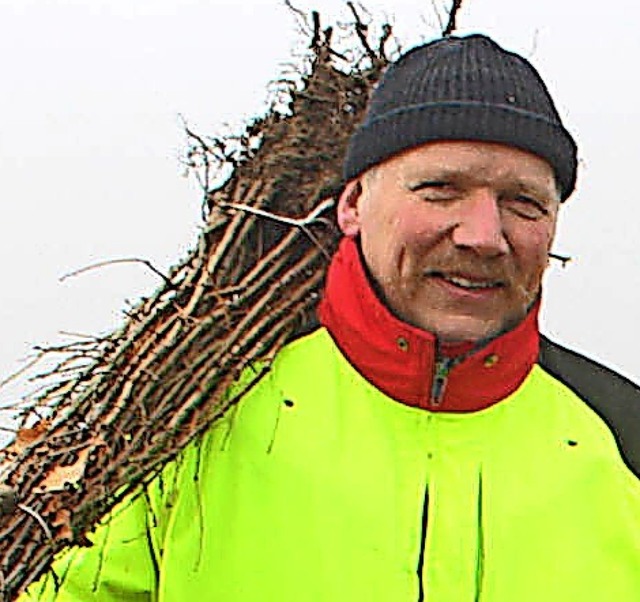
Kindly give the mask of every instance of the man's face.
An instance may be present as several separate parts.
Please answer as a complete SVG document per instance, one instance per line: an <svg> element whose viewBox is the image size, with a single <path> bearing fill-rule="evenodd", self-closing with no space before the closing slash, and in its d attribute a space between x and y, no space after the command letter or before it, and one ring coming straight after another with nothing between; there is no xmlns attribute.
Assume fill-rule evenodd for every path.
<svg viewBox="0 0 640 602"><path fill-rule="evenodd" d="M381 295L393 313L409 323L434 333L443 341L475 341L493 336L516 325L525 315L538 294L555 230L559 198L553 170L543 159L515 148L493 143L458 141L437 141L408 151L386 161L347 185L339 203L338 222L347 236L359 236L364 259Z"/></svg>

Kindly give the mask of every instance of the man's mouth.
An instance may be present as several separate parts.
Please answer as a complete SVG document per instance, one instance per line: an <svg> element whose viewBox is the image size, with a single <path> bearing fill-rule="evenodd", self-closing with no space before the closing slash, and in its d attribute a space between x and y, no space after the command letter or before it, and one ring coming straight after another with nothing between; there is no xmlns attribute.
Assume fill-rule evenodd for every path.
<svg viewBox="0 0 640 602"><path fill-rule="evenodd" d="M452 274L448 274L440 272L431 272L429 275L443 280L460 288L468 290L484 290L504 287L504 282L501 280L497 280Z"/></svg>

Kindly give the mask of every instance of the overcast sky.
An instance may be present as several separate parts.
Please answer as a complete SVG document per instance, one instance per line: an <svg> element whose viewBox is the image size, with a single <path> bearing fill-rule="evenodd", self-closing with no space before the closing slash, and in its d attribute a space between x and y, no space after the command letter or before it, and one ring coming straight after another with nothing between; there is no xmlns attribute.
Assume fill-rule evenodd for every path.
<svg viewBox="0 0 640 602"><path fill-rule="evenodd" d="M225 2L213 0L0 0L0 51L2 91L0 98L0 379L18 369L34 345L60 343L63 331L90 334L106 332L120 324L126 303L154 290L158 278L140 265L116 265L59 283L62 275L97 261L133 256L148 259L163 270L183 258L197 237L201 196L196 183L183 177L180 161L186 145L179 114L199 133L221 133L264 111L268 82L277 78L301 43L293 15L280 0ZM633 342L640 330L639 209L638 162L640 123L640 72L635 65L640 54L640 5L635 2L464 0L459 20L459 33L483 32L531 59L547 82L566 124L578 140L581 166L577 191L563 209L555 251L575 258L565 270L554 264L546 280L542 330L552 337L640 381L640 357ZM392 1L366 3L374 14L394 19L396 33L408 44L433 37L439 28L431 2ZM342 1L293 2L304 11L321 7L326 22L351 18ZM4 403L24 389L15 386L0 393ZM444 15L447 4L433 0Z"/></svg>

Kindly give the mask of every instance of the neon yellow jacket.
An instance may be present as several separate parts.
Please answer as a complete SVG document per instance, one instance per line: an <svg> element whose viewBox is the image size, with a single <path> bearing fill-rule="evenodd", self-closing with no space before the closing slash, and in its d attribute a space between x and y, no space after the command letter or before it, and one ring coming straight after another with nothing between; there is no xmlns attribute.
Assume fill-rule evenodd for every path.
<svg viewBox="0 0 640 602"><path fill-rule="evenodd" d="M92 537L95 546L71 551L56 563L59 592L51 575L30 589L30 599L64 601L267 602L506 602L640 601L640 482L637 476L636 438L630 437L621 416L634 417L627 400L638 400L636 389L627 381L545 341L513 392L474 411L434 408L399 401L372 384L343 352L339 332L323 326L281 350L269 374L141 495L116 509ZM493 373L506 340L497 340L467 360ZM462 365L451 370L452 380L469 369Z"/></svg>

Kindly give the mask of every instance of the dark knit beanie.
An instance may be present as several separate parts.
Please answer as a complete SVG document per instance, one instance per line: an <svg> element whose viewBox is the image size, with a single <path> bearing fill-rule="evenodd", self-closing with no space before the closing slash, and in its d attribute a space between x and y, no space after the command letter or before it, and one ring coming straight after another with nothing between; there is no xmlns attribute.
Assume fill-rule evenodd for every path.
<svg viewBox="0 0 640 602"><path fill-rule="evenodd" d="M344 163L344 179L348 181L372 166L404 150L435 140L470 140L503 143L534 153L547 161L554 169L562 200L566 199L574 189L577 169L576 144L562 123L547 88L537 72L527 60L516 54L506 51L486 36L472 35L465 37L449 37L412 49L388 68L373 93L364 121L351 138Z"/></svg>

